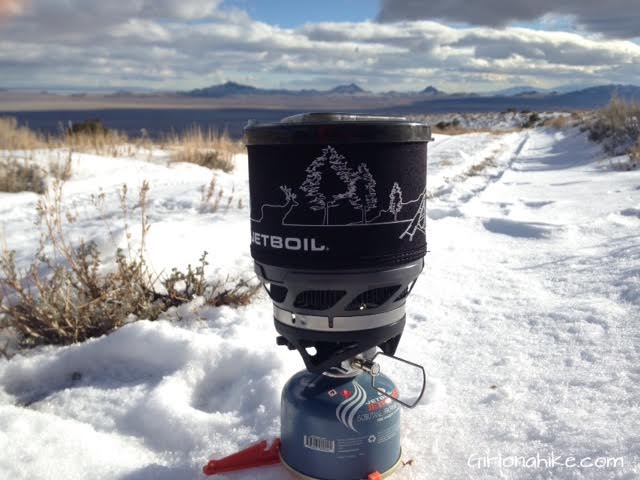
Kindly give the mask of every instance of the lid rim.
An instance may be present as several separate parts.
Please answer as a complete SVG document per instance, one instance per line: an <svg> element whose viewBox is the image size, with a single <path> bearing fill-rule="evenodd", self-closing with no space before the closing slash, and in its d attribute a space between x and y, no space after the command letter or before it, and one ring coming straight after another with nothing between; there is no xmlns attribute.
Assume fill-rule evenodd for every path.
<svg viewBox="0 0 640 480"><path fill-rule="evenodd" d="M431 127L424 123L412 121L404 117L397 117L377 115L336 113L305 113L287 117L278 122L258 124L250 120L244 130L245 145L268 145L336 143L426 143L431 140Z"/></svg>

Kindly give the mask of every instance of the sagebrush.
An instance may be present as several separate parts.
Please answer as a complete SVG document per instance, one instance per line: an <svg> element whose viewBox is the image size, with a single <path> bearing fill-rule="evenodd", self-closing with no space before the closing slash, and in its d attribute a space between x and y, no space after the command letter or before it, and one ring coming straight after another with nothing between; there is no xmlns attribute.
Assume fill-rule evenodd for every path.
<svg viewBox="0 0 640 480"><path fill-rule="evenodd" d="M0 160L0 192L15 193L28 191L40 194L45 192L47 185L47 172L39 166L25 160L12 157Z"/></svg>
<svg viewBox="0 0 640 480"><path fill-rule="evenodd" d="M31 153L24 155L20 157L9 155L4 158L0 158L0 192L15 193L23 192L27 191L42 194L47 190L50 178L57 180L65 181L70 179L72 175L72 154L69 152L66 156L54 158L50 158L44 165L49 168L43 168L43 162L36 162Z"/></svg>
<svg viewBox="0 0 640 480"><path fill-rule="evenodd" d="M533 112L528 114L528 116L524 122L522 126L524 128L532 128L538 125L538 124L541 120L541 118L539 114L535 112Z"/></svg>
<svg viewBox="0 0 640 480"><path fill-rule="evenodd" d="M76 221L73 213L64 209L62 201L62 182L58 184L42 198L38 205L41 233L40 249L26 272L18 272L14 252L5 249L0 260L0 329L10 329L17 334L19 346L25 348L47 344L64 345L79 342L111 332L133 318L157 319L162 312L200 296L210 305L246 305L259 290L255 282L245 279L227 278L213 282L206 279L207 256L205 251L196 267L188 266L186 273L174 268L164 279L153 273L145 258L145 241L149 228L146 205L149 186L145 181L132 211L128 205L126 185L120 190L120 198L125 225L127 244L126 248L117 248L113 268L105 268L99 250L94 242L79 241L73 244L69 239L65 226ZM136 213L140 240L136 247L131 244L132 233L129 229L131 211Z"/></svg>
<svg viewBox="0 0 640 480"><path fill-rule="evenodd" d="M634 169L640 169L640 136L638 138L635 145L630 149L629 154L629 161L627 167L629 170Z"/></svg>
<svg viewBox="0 0 640 480"><path fill-rule="evenodd" d="M63 136L60 140L61 144L74 151L109 155L114 157L124 153L129 153L130 148L129 137L125 134L108 128L98 119L88 119L84 121L71 124L65 131Z"/></svg>
<svg viewBox="0 0 640 480"><path fill-rule="evenodd" d="M545 121L544 125L554 129L561 130L565 129L571 125L571 117L568 115L559 115L550 118Z"/></svg>
<svg viewBox="0 0 640 480"><path fill-rule="evenodd" d="M205 131L198 126L193 126L181 134L172 133L167 140L168 146L173 149L172 161L179 162L187 162L213 169L218 169L226 172L230 172L234 169L233 155L242 151L243 147L241 143L232 140L227 131L219 132L215 130L211 129Z"/></svg>
<svg viewBox="0 0 640 480"><path fill-rule="evenodd" d="M616 95L611 100L607 106L596 112L592 119L588 121L586 127L589 132L589 136L590 140L601 143L606 152L612 155L622 155L630 152L639 145L637 140L640 136L640 104L626 101Z"/></svg>

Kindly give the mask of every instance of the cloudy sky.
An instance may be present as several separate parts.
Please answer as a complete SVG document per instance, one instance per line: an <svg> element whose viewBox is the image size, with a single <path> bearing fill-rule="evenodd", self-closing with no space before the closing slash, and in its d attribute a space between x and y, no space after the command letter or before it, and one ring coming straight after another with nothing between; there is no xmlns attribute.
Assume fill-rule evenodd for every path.
<svg viewBox="0 0 640 480"><path fill-rule="evenodd" d="M607 83L640 83L640 0L370 0L0 0L0 87L94 89L140 88L170 90L195 88L231 80L263 87L322 88L353 82L373 91L421 89L431 84L446 91L486 91L518 85L531 85L539 88L572 85L580 86Z"/></svg>

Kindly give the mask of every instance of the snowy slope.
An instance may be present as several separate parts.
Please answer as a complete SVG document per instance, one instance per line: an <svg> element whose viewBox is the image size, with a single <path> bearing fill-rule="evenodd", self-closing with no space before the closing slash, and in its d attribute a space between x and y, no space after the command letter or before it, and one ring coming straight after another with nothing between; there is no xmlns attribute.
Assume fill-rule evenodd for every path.
<svg viewBox="0 0 640 480"><path fill-rule="evenodd" d="M424 365L428 373L428 392L420 407L403 413L403 457L415 461L396 475L402 479L445 479L640 478L640 172L611 171L599 150L577 132L531 131L497 135L484 133L437 138L429 147L429 251L427 266L408 302L408 326L398 354ZM297 354L275 346L270 304L262 295L252 305L239 309L202 307L197 301L166 313L165 320L132 322L112 335L67 348L43 348L0 363L0 478L48 479L53 478L194 479L208 459L226 455L257 440L278 436L279 392L286 379L303 366ZM151 182L149 256L157 272L195 261L204 249L211 253L212 274L252 272L248 246L246 157L238 156L234 175L217 173L218 183L228 193L235 189L233 205L211 214L200 207L200 187L209 181L212 172L192 165L76 156L73 178L64 189L79 214L72 233L99 241L105 255L113 255L113 247L89 198L101 188L107 196L107 212L117 224L117 187L125 178L133 190L144 178ZM7 241L24 266L38 243L33 227L35 194L1 195L0 217ZM615 468L513 468L473 463L479 456L546 456L552 453L566 457L623 457L624 464ZM280 467L221 477L236 480L289 478ZM115 230L116 242L124 242L122 230Z"/></svg>

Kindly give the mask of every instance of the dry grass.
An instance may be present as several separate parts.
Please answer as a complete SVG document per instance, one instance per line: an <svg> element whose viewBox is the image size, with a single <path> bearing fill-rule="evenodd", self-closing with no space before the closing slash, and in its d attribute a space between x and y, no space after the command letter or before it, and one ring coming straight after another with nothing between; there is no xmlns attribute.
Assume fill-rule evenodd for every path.
<svg viewBox="0 0 640 480"><path fill-rule="evenodd" d="M541 118L539 114L535 112L530 112L532 113L528 113L528 116L521 127L526 128L524 129L533 128L539 125ZM525 113L524 111L521 113Z"/></svg>
<svg viewBox="0 0 640 480"><path fill-rule="evenodd" d="M0 150L31 150L41 148L47 145L44 138L34 132L27 127L19 126L16 119L12 117L0 117Z"/></svg>
<svg viewBox="0 0 640 480"><path fill-rule="evenodd" d="M640 135L640 105L632 102L627 102L615 95L608 105L601 110L597 111L593 119L589 121L586 128L589 132L589 138L593 141L601 143L606 152L615 155L620 155L628 153L634 148Z"/></svg>
<svg viewBox="0 0 640 480"><path fill-rule="evenodd" d="M437 125L432 127L432 133L438 134L451 135L462 135L472 133L488 132L490 129L471 128L461 127L450 127L442 128L437 126Z"/></svg>
<svg viewBox="0 0 640 480"><path fill-rule="evenodd" d="M23 159L11 158L0 160L0 192L15 193L28 191L40 194L45 192L47 185L47 172L40 167Z"/></svg>
<svg viewBox="0 0 640 480"><path fill-rule="evenodd" d="M72 176L72 158L75 152L89 152L104 155L131 155L133 149L144 148L150 152L152 145L147 137L132 144L125 135L108 130L96 121L85 122L72 127L55 137L44 138L17 124L14 119L0 118L0 150L29 150L25 152L3 154L7 157L0 161L0 190L11 192L29 190L44 194L38 205L40 224L40 248L26 271L22 272L17 269L15 253L6 249L0 253L0 329L15 333L18 346L23 348L46 344L70 344L108 333L120 327L131 316L154 319L169 308L202 296L208 305L246 305L259 290L255 282L240 278L226 278L210 282L205 278L206 252L195 269L189 266L185 272L175 269L166 278L153 274L145 259L145 240L149 227L147 212L148 184L144 184L139 193L135 208L138 221L131 222L125 185L119 194L128 247L123 249L116 248L115 264L106 269L95 242L70 242L68 226L76 221L73 212L65 209L62 200L62 184ZM205 133L194 128L182 136L171 137L172 147L182 159L229 171L232 167L231 156L243 147L225 134ZM235 191L226 193L212 182L202 192L203 208L214 210L233 207ZM43 166L34 161L38 149L57 149L57 158ZM135 248L129 243L132 236L127 225L139 223L141 245ZM94 197L94 204L98 209L105 196ZM46 188L50 177L57 179L50 191ZM7 355L6 347L0 344L0 355Z"/></svg>
<svg viewBox="0 0 640 480"><path fill-rule="evenodd" d="M146 181L140 190L134 210L138 218L141 242L135 249L129 242L132 236L128 226L124 227L127 249L117 249L114 268L106 273L96 243L82 241L72 245L65 226L75 221L73 213L64 209L62 202L62 183L58 182L52 191L41 199L38 206L41 229L40 249L25 274L18 271L14 253L5 249L0 257L0 330L7 329L17 333L19 347L26 348L47 344L67 345L106 334L120 327L133 315L140 318L156 319L163 311L202 296L208 305L247 305L258 291L258 285L244 279L227 279L210 283L205 277L206 253L201 257L199 265L195 269L189 266L186 274L176 269L164 280L153 274L145 259L145 241L149 228L147 213L147 198L149 187ZM129 225L131 212L128 206L127 189L124 185L119 195L125 225ZM158 283L163 286L164 292L155 288ZM96 197L96 206L100 203L100 197Z"/></svg>
<svg viewBox="0 0 640 480"><path fill-rule="evenodd" d="M631 148L630 153L630 157L636 161L640 160L640 135L637 140L635 145Z"/></svg>
<svg viewBox="0 0 640 480"><path fill-rule="evenodd" d="M446 192L449 191L448 185L464 182L470 178L482 175L489 169L497 167L497 163L494 153L493 155L486 157L480 162L470 166L466 170L451 177L445 177L445 186L433 191L427 191L426 196L427 200L430 200L439 197Z"/></svg>
<svg viewBox="0 0 640 480"><path fill-rule="evenodd" d="M634 146L629 150L629 156L628 169L631 170L640 169L640 136L639 136Z"/></svg>
<svg viewBox="0 0 640 480"><path fill-rule="evenodd" d="M59 141L61 147L67 148L76 152L91 153L116 157L120 155L126 155L132 153L130 141L126 135L112 130L98 130L92 131L90 130L74 132L69 129Z"/></svg>
<svg viewBox="0 0 640 480"><path fill-rule="evenodd" d="M453 166L454 164L453 160L448 158L445 158L439 162L439 165L442 167L446 167Z"/></svg>
<svg viewBox="0 0 640 480"><path fill-rule="evenodd" d="M101 273L101 260L95 243L82 241L77 245L72 245L65 234L64 222L74 222L73 217L62 208L62 183L42 199L37 206L42 227L41 248L26 274L22 275L17 271L14 253L5 250L0 261L0 269L3 276L0 280L0 310L11 328L19 334L21 347L31 347L44 344L71 344L107 333L121 326L129 314L156 317L160 310L149 301L152 281L142 255L128 255L118 250L115 271L107 274ZM145 205L148 186L140 191L140 206ZM142 206L141 221L144 232L148 229L145 210ZM49 254L46 246L52 247Z"/></svg>
<svg viewBox="0 0 640 480"><path fill-rule="evenodd" d="M450 126L443 128L437 126L439 125L433 125L432 128L432 133L437 134L452 135L450 136L461 135L476 133L490 133L495 134L497 133L502 134L518 132L522 131L522 127L502 128L497 132L491 128L471 127L464 127L458 126L456 127Z"/></svg>
<svg viewBox="0 0 640 480"><path fill-rule="evenodd" d="M560 115L551 118L543 124L546 126L558 130L563 130L570 126L571 117L567 115Z"/></svg>
<svg viewBox="0 0 640 480"><path fill-rule="evenodd" d="M204 252L199 260L199 264L194 268L188 264L186 274L174 268L170 276L164 279L162 283L167 293L161 296L164 307L176 306L190 301L197 297L203 297L205 304L218 307L223 305L232 306L241 306L249 304L252 299L262 286L258 283L248 281L244 279L236 279L228 277L223 281L212 283L206 282L205 271L208 265L207 258L208 253Z"/></svg>
<svg viewBox="0 0 640 480"><path fill-rule="evenodd" d="M23 155L20 157L10 156L0 159L0 192L15 193L28 191L43 194L47 189L49 177L58 180L65 181L71 178L72 174L72 157L70 152L64 159L59 158L49 160L48 169L43 167L33 160L32 154Z"/></svg>
<svg viewBox="0 0 640 480"><path fill-rule="evenodd" d="M56 159L51 159L49 163L49 174L55 179L63 182L69 180L72 176L72 158L73 154L70 150L67 154L65 159L58 158Z"/></svg>
<svg viewBox="0 0 640 480"><path fill-rule="evenodd" d="M231 192L226 193L223 188L218 188L215 175L208 184L201 187L201 198L199 210L202 213L217 213L222 207L227 211L236 205L239 210L243 207L241 197L235 203L235 186L233 186Z"/></svg>
<svg viewBox="0 0 640 480"><path fill-rule="evenodd" d="M154 146L152 141L145 135L133 141L124 133L106 128L98 119L90 119L72 125L68 128L60 128L60 134L46 137L18 124L14 117L0 117L0 150L67 149L72 152L90 153L108 156L134 156L143 151L150 152ZM225 130L221 134L215 130L204 130L196 125L181 134L172 133L158 146L172 150L172 161L193 163L210 168L230 172L234 168L232 156L245 150L241 142L233 140Z"/></svg>
<svg viewBox="0 0 640 480"><path fill-rule="evenodd" d="M219 133L218 131L210 129L206 131L197 126L193 126L181 134L172 134L167 140L167 144L174 152L172 157L172 161L177 162L185 162L192 163L212 169L219 169L226 172L230 172L234 169L233 155L242 152L244 148L242 143L233 140L226 131Z"/></svg>
<svg viewBox="0 0 640 480"><path fill-rule="evenodd" d="M487 132L491 129L476 128L472 128L461 126L461 121L457 118L450 121L440 121L432 126L432 132L437 134L456 135L460 135L472 133Z"/></svg>
<svg viewBox="0 0 640 480"><path fill-rule="evenodd" d="M31 150L65 148L71 151L91 153L114 156L124 153L131 153L131 147L138 146L131 143L126 135L106 128L98 120L88 120L79 124L73 125L56 136L44 136L37 133L24 126L20 126L14 117L0 117L0 150ZM95 129L95 125L100 126Z"/></svg>
<svg viewBox="0 0 640 480"><path fill-rule="evenodd" d="M497 166L494 157L487 157L481 162L473 165L466 170L462 175L464 177L471 177L480 175L484 173L486 169L492 168Z"/></svg>

